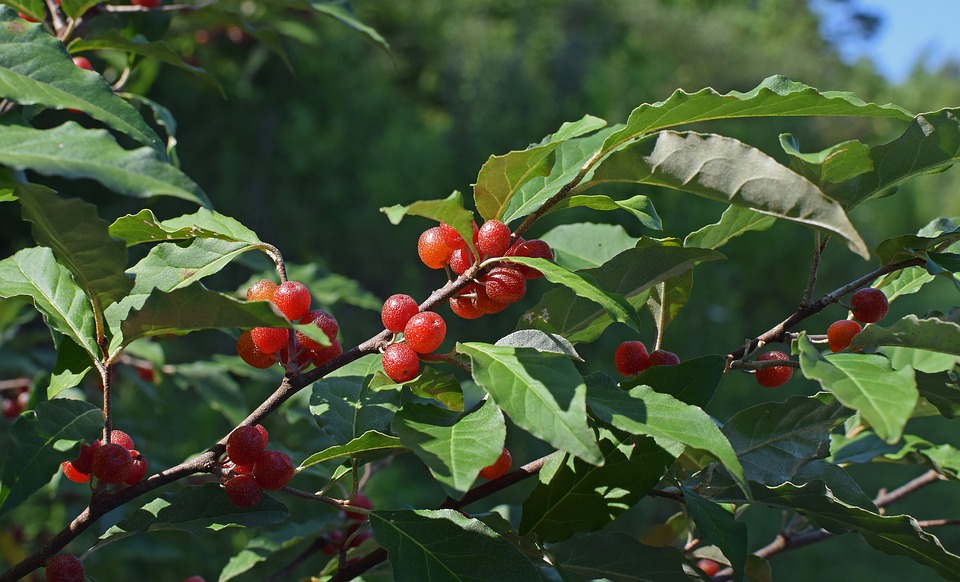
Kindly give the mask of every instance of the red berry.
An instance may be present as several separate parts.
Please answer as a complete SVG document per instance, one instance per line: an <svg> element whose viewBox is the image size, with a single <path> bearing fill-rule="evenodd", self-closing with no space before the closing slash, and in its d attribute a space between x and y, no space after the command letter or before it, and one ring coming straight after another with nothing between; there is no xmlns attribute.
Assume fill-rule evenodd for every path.
<svg viewBox="0 0 960 582"><path fill-rule="evenodd" d="M474 261L472 252L465 246L463 246L454 250L450 257L449 264L452 271L457 275L461 275L467 271L472 266Z"/></svg>
<svg viewBox="0 0 960 582"><path fill-rule="evenodd" d="M437 349L442 343L445 337L446 325L442 317L437 313L430 311L417 313L409 319L404 329L404 339L410 348L419 353L430 353Z"/></svg>
<svg viewBox="0 0 960 582"><path fill-rule="evenodd" d="M71 461L66 461L61 464L61 468L66 478L75 483L84 483L90 480L89 474L78 471Z"/></svg>
<svg viewBox="0 0 960 582"><path fill-rule="evenodd" d="M491 299L488 294L485 286L477 284L473 287L475 294L474 303L478 310L485 314L492 314L501 312L510 305L507 303L500 303Z"/></svg>
<svg viewBox="0 0 960 582"><path fill-rule="evenodd" d="M110 434L111 438L111 442L121 445L129 450L133 450L135 448L133 439L126 433L120 430L112 430Z"/></svg>
<svg viewBox="0 0 960 582"><path fill-rule="evenodd" d="M255 426L245 425L237 428L229 435L226 446L226 452L231 461L239 465L251 465L255 464L260 456L265 451L266 443L261 433Z"/></svg>
<svg viewBox="0 0 960 582"><path fill-rule="evenodd" d="M273 302L276 306L286 318L292 321L297 320L305 316L310 309L312 298L309 289L303 283L296 281L287 281L280 284L277 288L273 296Z"/></svg>
<svg viewBox="0 0 960 582"><path fill-rule="evenodd" d="M2 402L2 413L4 417L11 419L19 417L24 408L17 398L5 398Z"/></svg>
<svg viewBox="0 0 960 582"><path fill-rule="evenodd" d="M431 269L441 269L445 263L449 262L453 250L444 241L439 227L433 227L423 232L419 238L418 243L418 253L423 263Z"/></svg>
<svg viewBox="0 0 960 582"><path fill-rule="evenodd" d="M793 368L786 366L771 366L756 371L756 378L758 383L762 386L771 388L780 386L790 380L793 374ZM757 361L763 361L782 360L786 361L790 359L785 353L778 351L768 351L757 357Z"/></svg>
<svg viewBox="0 0 960 582"><path fill-rule="evenodd" d="M477 308L474 297L458 296L454 296L449 299L449 304L452 311L461 318L470 320L480 318L484 313Z"/></svg>
<svg viewBox="0 0 960 582"><path fill-rule="evenodd" d="M287 345L288 341L288 330L283 328L276 328L256 327L251 330L251 338L254 345L262 352L266 354L274 354Z"/></svg>
<svg viewBox="0 0 960 582"><path fill-rule="evenodd" d="M864 288L859 290L852 296L850 308L854 318L863 323L873 323L879 321L885 317L888 311L889 307L888 299L882 291L874 288Z"/></svg>
<svg viewBox="0 0 960 582"><path fill-rule="evenodd" d="M240 336L237 343L237 350L238 354L244 362L253 367L261 369L266 369L276 363L276 359L273 354L265 353L259 349L253 341L251 331L244 331Z"/></svg>
<svg viewBox="0 0 960 582"><path fill-rule="evenodd" d="M323 554L332 556L339 553L347 537L343 531L339 530L332 530L323 537L325 542L321 549Z"/></svg>
<svg viewBox="0 0 960 582"><path fill-rule="evenodd" d="M268 301L272 300L275 292L278 287L276 283L268 279L262 279L252 284L247 290L246 295L247 301Z"/></svg>
<svg viewBox="0 0 960 582"><path fill-rule="evenodd" d="M313 364L317 367L320 367L328 363L343 353L342 347L338 340L332 338L332 342L330 346L321 347L319 350L309 350Z"/></svg>
<svg viewBox="0 0 960 582"><path fill-rule="evenodd" d="M382 364L384 371L389 378L395 382L400 383L408 382L417 376L419 373L420 362L417 353L405 343L395 343L388 346L385 350L382 356Z"/></svg>
<svg viewBox="0 0 960 582"><path fill-rule="evenodd" d="M508 226L496 219L491 219L483 223L478 232L477 239L477 248L481 255L487 257L498 257L504 255L511 245L511 232Z"/></svg>
<svg viewBox="0 0 960 582"><path fill-rule="evenodd" d="M546 259L551 261L555 258L552 250L544 240L534 239L529 241L524 241L511 247L507 252L507 256L515 256ZM536 279L544 276L539 270L523 265L516 265L521 271L527 279Z"/></svg>
<svg viewBox="0 0 960 582"><path fill-rule="evenodd" d="M75 65L80 68L86 70L93 71L94 69L90 61L85 57L81 56L77 56L72 59Z"/></svg>
<svg viewBox="0 0 960 582"><path fill-rule="evenodd" d="M394 294L385 300L381 313L381 318L385 328L395 333L402 332L408 320L414 315L419 312L419 306L414 298L405 294Z"/></svg>
<svg viewBox="0 0 960 582"><path fill-rule="evenodd" d="M239 507L245 508L254 506L258 504L262 498L262 488L257 479L252 476L243 474L235 476L225 483L225 488L226 494L229 500Z"/></svg>
<svg viewBox="0 0 960 582"><path fill-rule="evenodd" d="M158 6L161 0L131 0L132 5L140 6L146 8L152 8Z"/></svg>
<svg viewBox="0 0 960 582"><path fill-rule="evenodd" d="M132 469L133 459L130 450L116 443L103 444L94 454L92 466L92 473L97 479L105 483L116 484L123 483L129 476Z"/></svg>
<svg viewBox="0 0 960 582"><path fill-rule="evenodd" d="M659 366L663 365L670 366L679 364L680 361L678 356L674 353L667 351L658 349L650 353L647 362L647 367Z"/></svg>
<svg viewBox="0 0 960 582"><path fill-rule="evenodd" d="M829 326L827 330L827 334L828 344L832 352L839 352L845 349L851 345L853 339L862 329L861 325L855 321L845 319L836 321Z"/></svg>
<svg viewBox="0 0 960 582"><path fill-rule="evenodd" d="M263 443L265 447L270 441L270 433L267 432L267 429L264 428L262 424L259 424L254 426L260 433L263 438Z"/></svg>
<svg viewBox="0 0 960 582"><path fill-rule="evenodd" d="M200 576L196 575L183 579L183 581L181 582L206 582L204 578Z"/></svg>
<svg viewBox="0 0 960 582"><path fill-rule="evenodd" d="M510 266L501 265L493 268L484 278L486 294L492 301L505 304L513 303L522 299L526 291L526 280L520 270Z"/></svg>
<svg viewBox="0 0 960 582"><path fill-rule="evenodd" d="M45 569L45 573L47 582L83 582L84 578L84 570L81 561L75 556L67 554L58 554L47 561Z"/></svg>
<svg viewBox="0 0 960 582"><path fill-rule="evenodd" d="M254 466L253 473L257 482L263 489L270 490L277 490L285 486L290 480L295 472L295 468L289 456L281 451L265 451L258 459Z"/></svg>
<svg viewBox="0 0 960 582"><path fill-rule="evenodd" d="M499 457L493 464L483 468L479 473L479 476L489 480L493 480L502 476L508 472L512 465L512 457L506 447L504 447Z"/></svg>
<svg viewBox="0 0 960 582"><path fill-rule="evenodd" d="M99 439L94 441L90 446L83 443L80 444L80 451L78 457L72 461L72 465L81 473L90 474L92 471L92 466L94 455L101 445L101 441Z"/></svg>
<svg viewBox="0 0 960 582"><path fill-rule="evenodd" d="M321 329L330 341L334 342L339 330L339 326L337 320L330 314L322 310L317 309L309 311L299 321L300 325L308 324L312 324ZM296 338L299 344L311 351L318 352L327 346L323 346L318 342L298 331L296 334Z"/></svg>
<svg viewBox="0 0 960 582"><path fill-rule="evenodd" d="M455 230L452 226L446 223L441 223L439 226L441 235L445 243L452 249L467 248L467 243L460 233ZM472 223L473 233L473 239L475 244L476 244L478 233L478 227L475 221Z"/></svg>
<svg viewBox="0 0 960 582"><path fill-rule="evenodd" d="M18 16L22 19L23 19L29 22L36 23L39 21L24 12L18 12Z"/></svg>
<svg viewBox="0 0 960 582"><path fill-rule="evenodd" d="M701 570L708 576L712 576L721 570L721 566L716 562L712 560L706 559L700 559L696 564L697 568Z"/></svg>
<svg viewBox="0 0 960 582"><path fill-rule="evenodd" d="M350 501L350 505L353 506L372 510L374 506L371 500L363 493L359 493ZM345 518L358 521L364 521L368 519L368 515L356 512L352 512L348 510L344 510Z"/></svg>
<svg viewBox="0 0 960 582"><path fill-rule="evenodd" d="M124 484L129 485L134 485L140 482L146 474L148 468L148 464L145 458L138 452L134 450L131 453L133 461L129 476L124 480Z"/></svg>
<svg viewBox="0 0 960 582"><path fill-rule="evenodd" d="M643 371L649 367L649 357L645 345L639 341L623 341L617 348L614 355L614 363L617 370L622 376L631 376Z"/></svg>

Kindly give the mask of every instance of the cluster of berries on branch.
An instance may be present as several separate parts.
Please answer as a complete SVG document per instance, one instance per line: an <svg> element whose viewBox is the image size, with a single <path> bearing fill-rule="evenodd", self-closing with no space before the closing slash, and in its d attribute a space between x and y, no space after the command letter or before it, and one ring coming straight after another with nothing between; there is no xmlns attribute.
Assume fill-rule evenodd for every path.
<svg viewBox="0 0 960 582"><path fill-rule="evenodd" d="M110 443L103 444L99 438L90 444L81 443L78 457L71 461L66 461L61 464L61 469L68 480L78 483L87 483L93 475L100 483L119 485L135 485L143 479L148 468L147 460L135 449L134 440L124 431L112 430L110 434Z"/></svg>
<svg viewBox="0 0 960 582"><path fill-rule="evenodd" d="M224 479L224 486L228 499L236 505L243 508L256 506L262 498L262 490L278 490L287 485L295 472L294 464L288 455L282 451L265 450L270 438L265 428L259 424L254 426L244 425L237 428L229 435L226 446L226 458L223 464L226 473Z"/></svg>
<svg viewBox="0 0 960 582"><path fill-rule="evenodd" d="M672 366L680 363L679 357L675 353L660 349L656 349L648 353L646 346L641 341L629 340L621 343L614 352L614 365L618 372L626 378L640 373L654 366Z"/></svg>

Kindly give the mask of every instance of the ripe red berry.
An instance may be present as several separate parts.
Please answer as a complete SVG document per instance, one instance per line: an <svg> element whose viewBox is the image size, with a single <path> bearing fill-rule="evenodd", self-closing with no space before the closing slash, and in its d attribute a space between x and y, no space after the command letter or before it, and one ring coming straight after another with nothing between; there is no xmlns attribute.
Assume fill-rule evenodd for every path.
<svg viewBox="0 0 960 582"><path fill-rule="evenodd" d="M679 364L680 361L678 356L674 353L663 350L655 350L648 355L647 367L659 366L663 365L670 366Z"/></svg>
<svg viewBox="0 0 960 582"><path fill-rule="evenodd" d="M273 296L273 302L276 306L286 318L292 321L297 320L305 316L310 309L312 298L309 289L303 283L296 281L285 281L278 286Z"/></svg>
<svg viewBox="0 0 960 582"><path fill-rule="evenodd" d="M520 270L510 266L501 265L493 268L484 278L486 294L492 301L505 304L513 303L522 299L526 291L526 280Z"/></svg>
<svg viewBox="0 0 960 582"><path fill-rule="evenodd" d="M267 432L267 429L264 428L262 424L253 425L255 429L260 432L260 434L263 438L263 443L265 447L270 441L270 433Z"/></svg>
<svg viewBox="0 0 960 582"><path fill-rule="evenodd" d="M83 483L88 482L90 478L89 474L78 471L71 461L66 461L61 464L61 468L66 478L75 483Z"/></svg>
<svg viewBox="0 0 960 582"><path fill-rule="evenodd" d="M3 416L10 419L17 418L22 412L24 408L17 398L4 398L0 407L2 407L2 412Z"/></svg>
<svg viewBox="0 0 960 582"><path fill-rule="evenodd" d="M140 6L146 8L152 8L158 6L161 0L131 0L132 5Z"/></svg>
<svg viewBox="0 0 960 582"><path fill-rule="evenodd" d="M206 582L204 578L200 576L196 575L183 579L183 581L181 582Z"/></svg>
<svg viewBox="0 0 960 582"><path fill-rule="evenodd" d="M395 333L402 332L408 320L414 315L419 312L419 306L414 298L405 294L395 294L387 298L382 308L381 315L382 322L385 328Z"/></svg>
<svg viewBox="0 0 960 582"><path fill-rule="evenodd" d="M281 451L266 451L258 458L253 470L253 474L257 482L263 489L270 490L277 490L285 486L290 480L296 471L292 461L288 455Z"/></svg>
<svg viewBox="0 0 960 582"><path fill-rule="evenodd" d="M855 321L846 319L837 321L828 326L827 333L828 344L832 352L839 352L849 347L853 339L862 329L861 325Z"/></svg>
<svg viewBox="0 0 960 582"><path fill-rule="evenodd" d="M128 434L123 431L115 429L111 431L110 435L112 443L118 444L130 450L135 448L133 439Z"/></svg>
<svg viewBox="0 0 960 582"><path fill-rule="evenodd" d="M762 386L771 388L780 386L790 380L793 374L793 368L786 366L771 366L756 371L756 380ZM757 361L763 361L782 360L786 361L790 359L785 353L778 351L768 351L757 357Z"/></svg>
<svg viewBox="0 0 960 582"><path fill-rule="evenodd" d="M389 378L395 382L400 383L408 382L417 376L419 373L420 362L417 353L405 343L395 343L388 346L385 350L382 356L382 364L384 371Z"/></svg>
<svg viewBox="0 0 960 582"><path fill-rule="evenodd" d="M239 507L247 508L252 507L258 504L262 498L262 487L253 476L244 474L235 476L225 483L225 488L226 494L229 500Z"/></svg>
<svg viewBox="0 0 960 582"><path fill-rule="evenodd" d="M479 476L489 480L493 480L502 476L508 472L512 465L512 457L506 447L504 447L499 457L493 464L483 468L479 473Z"/></svg>
<svg viewBox="0 0 960 582"><path fill-rule="evenodd" d="M94 455L101 445L101 441L99 439L94 441L90 446L83 443L80 444L80 451L77 458L72 461L72 465L81 473L90 474L92 471L92 466Z"/></svg>
<svg viewBox="0 0 960 582"><path fill-rule="evenodd" d="M132 469L133 459L130 450L116 443L103 444L94 454L92 466L92 473L97 479L105 483L116 484L123 483L129 476Z"/></svg>
<svg viewBox="0 0 960 582"><path fill-rule="evenodd" d="M498 257L504 255L511 245L511 232L508 226L496 219L489 219L480 226L477 237L477 248L481 255L487 257Z"/></svg>
<svg viewBox="0 0 960 582"><path fill-rule="evenodd" d="M337 321L334 316L322 310L318 309L309 311L300 319L299 324L313 324L324 332L331 343L335 341L339 330L339 326ZM296 337L298 343L309 350L317 352L328 346L323 346L313 339L298 331Z"/></svg>
<svg viewBox="0 0 960 582"><path fill-rule="evenodd" d="M721 570L721 566L716 562L712 560L706 559L700 559L696 564L697 568L701 570L708 576L712 576Z"/></svg>
<svg viewBox="0 0 960 582"><path fill-rule="evenodd" d="M58 554L47 561L45 569L45 574L47 582L83 582L84 578L84 570L81 561L75 556L67 554Z"/></svg>
<svg viewBox="0 0 960 582"><path fill-rule="evenodd" d="M446 223L441 223L439 226L441 235L445 243L452 249L467 248L467 243L461 234L455 230L452 226ZM473 239L475 244L476 244L478 233L478 227L475 221L472 225L473 231Z"/></svg>
<svg viewBox="0 0 960 582"><path fill-rule="evenodd" d="M364 493L360 492L350 501L350 505L353 506L371 510L375 507L372 502ZM344 518L359 521L364 521L368 519L368 515L366 514L344 510Z"/></svg>
<svg viewBox="0 0 960 582"><path fill-rule="evenodd" d="M615 351L614 358L614 363L617 370L622 376L631 376L643 371L649 367L649 356L645 345L639 341L632 340L622 342Z"/></svg>
<svg viewBox="0 0 960 582"><path fill-rule="evenodd" d="M85 57L81 56L77 56L72 59L75 65L80 68L86 70L93 71L94 69L90 61Z"/></svg>
<svg viewBox="0 0 960 582"><path fill-rule="evenodd" d="M251 330L251 338L254 345L262 352L266 354L274 354L287 345L288 341L288 330L283 328L276 328L256 327Z"/></svg>
<svg viewBox="0 0 960 582"><path fill-rule="evenodd" d="M423 263L431 269L441 269L445 263L449 262L453 250L444 241L439 227L433 227L423 232L419 238L418 243L418 253Z"/></svg>
<svg viewBox="0 0 960 582"><path fill-rule="evenodd" d="M278 287L276 283L268 279L262 279L252 284L247 290L246 297L248 301L268 301L272 300L275 292Z"/></svg>
<svg viewBox="0 0 960 582"><path fill-rule="evenodd" d="M476 284L473 288L475 296L474 303L478 310L485 314L492 314L501 312L510 305L507 303L500 303L495 301L490 298L484 285Z"/></svg>
<svg viewBox="0 0 960 582"><path fill-rule="evenodd" d="M342 347L337 339L331 339L332 342L330 346L321 347L319 350L311 350L309 351L313 364L317 367L322 366L339 356L343 353Z"/></svg>
<svg viewBox="0 0 960 582"><path fill-rule="evenodd" d="M888 299L882 291L874 288L864 288L859 290L852 296L850 309L855 319L863 323L873 323L879 321L885 317L888 311L889 307Z"/></svg>
<svg viewBox="0 0 960 582"><path fill-rule="evenodd" d="M537 239L527 241L523 241L513 245L507 252L507 256L514 256L546 259L551 261L555 258L552 250L545 241ZM544 276L539 270L523 265L516 265L521 271L527 279L536 279Z"/></svg>
<svg viewBox="0 0 960 582"><path fill-rule="evenodd" d="M446 325L442 317L437 313L430 311L417 313L409 319L404 329L404 339L410 348L419 353L430 353L437 349L442 343L445 337Z"/></svg>
<svg viewBox="0 0 960 582"><path fill-rule="evenodd" d="M134 450L131 454L133 461L130 473L124 481L124 484L129 485L134 485L140 482L146 474L148 468L148 464L146 460L139 452Z"/></svg>
<svg viewBox="0 0 960 582"><path fill-rule="evenodd" d="M449 262L450 267L453 272L458 275L461 275L467 271L474 263L473 255L469 248L464 246L454 250L451 255Z"/></svg>
<svg viewBox="0 0 960 582"><path fill-rule="evenodd" d="M458 296L454 296L449 299L449 304L452 311L461 318L470 320L480 318L484 313L477 308L474 297Z"/></svg>
<svg viewBox="0 0 960 582"><path fill-rule="evenodd" d="M253 341L251 331L244 331L240 336L237 343L237 353L245 363L253 367L261 369L266 369L276 363L276 359L273 354L264 353L259 349Z"/></svg>
<svg viewBox="0 0 960 582"><path fill-rule="evenodd" d="M266 443L261 433L255 426L245 425L237 428L229 435L226 446L226 451L227 455L235 464L242 465L251 465L255 464L260 456L265 451Z"/></svg>

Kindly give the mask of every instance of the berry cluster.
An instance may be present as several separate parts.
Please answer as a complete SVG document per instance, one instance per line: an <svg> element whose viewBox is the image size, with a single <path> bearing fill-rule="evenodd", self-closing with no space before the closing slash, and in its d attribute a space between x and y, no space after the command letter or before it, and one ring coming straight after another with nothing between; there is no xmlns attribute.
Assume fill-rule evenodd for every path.
<svg viewBox="0 0 960 582"><path fill-rule="evenodd" d="M23 385L11 390L7 390L2 393L2 400L0 400L0 412L5 418L12 419L18 418L28 404L30 397L29 387L26 381Z"/></svg>
<svg viewBox="0 0 960 582"><path fill-rule="evenodd" d="M148 464L146 460L135 448L133 439L125 432L113 429L110 434L110 443L104 444L98 439L89 445L81 442L79 456L71 461L66 461L61 464L61 469L68 480L78 483L89 482L91 475L102 483L132 485L140 482L146 474Z"/></svg>
<svg viewBox="0 0 960 582"><path fill-rule="evenodd" d="M619 373L626 377L632 376L655 366L676 365L680 362L679 358L675 353L660 349L656 349L648 354L646 346L642 342L634 340L621 342L615 351L614 358L614 364Z"/></svg>
<svg viewBox="0 0 960 582"><path fill-rule="evenodd" d="M882 291L874 288L863 288L854 293L851 298L850 309L853 319L838 320L829 326L827 332L828 344L832 352L838 352L847 349L851 344L853 339L862 329L861 324L877 323L887 315L889 308L888 299Z"/></svg>
<svg viewBox="0 0 960 582"><path fill-rule="evenodd" d="M419 354L429 354L440 346L445 338L446 330L446 323L440 315L431 311L420 311L416 301L408 295L396 294L387 299L382 309L381 316L385 328L395 333L403 332L403 340L388 345L382 355L382 365L387 376L397 383L409 382L419 374Z"/></svg>
<svg viewBox="0 0 960 582"><path fill-rule="evenodd" d="M321 551L327 555L335 555L357 546L370 537L371 533L368 529L359 530L368 518L367 514L345 510L340 513L340 517L344 522L345 528L332 530L323 537L324 544ZM370 510L374 509L373 503L364 493L360 492L350 501L350 505Z"/></svg>
<svg viewBox="0 0 960 582"><path fill-rule="evenodd" d="M238 507L252 507L258 504L262 497L262 490L278 490L285 486L294 475L295 468L289 456L282 451L265 450L270 437L265 428L260 425L253 426L245 425L237 428L228 436L224 465L227 475L224 485L227 497Z"/></svg>
<svg viewBox="0 0 960 582"><path fill-rule="evenodd" d="M322 366L342 354L342 346L336 338L339 331L338 321L330 314L320 309L310 310L312 298L305 284L295 281L287 281L278 285L266 278L252 284L248 289L246 295L248 301L271 301L288 320L304 324L312 324L321 329L330 341L330 346L324 346L301 332L296 332L294 346L297 368L302 369L308 365ZM241 333L237 343L237 354L248 364L256 368L268 368L278 362L284 365L290 360L289 349L289 329L257 327Z"/></svg>

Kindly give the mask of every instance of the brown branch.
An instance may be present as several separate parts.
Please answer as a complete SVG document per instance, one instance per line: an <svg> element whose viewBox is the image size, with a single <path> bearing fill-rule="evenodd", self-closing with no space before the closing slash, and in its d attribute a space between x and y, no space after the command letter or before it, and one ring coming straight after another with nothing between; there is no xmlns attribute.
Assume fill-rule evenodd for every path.
<svg viewBox="0 0 960 582"><path fill-rule="evenodd" d="M905 484L891 492L886 492L886 490L881 490L873 501L880 510L926 486L941 480L946 479L934 470L930 470Z"/></svg>

